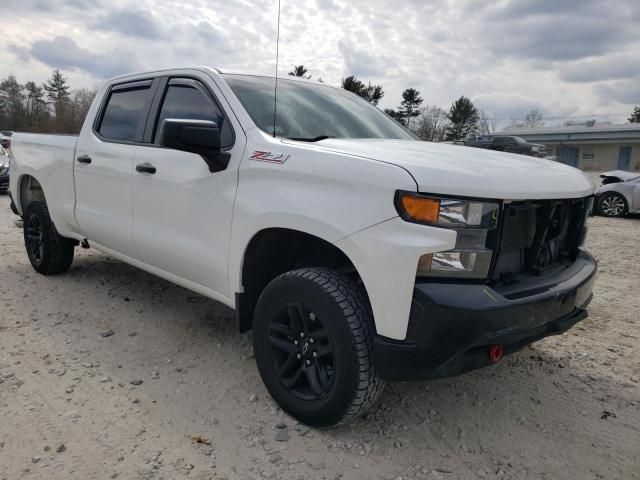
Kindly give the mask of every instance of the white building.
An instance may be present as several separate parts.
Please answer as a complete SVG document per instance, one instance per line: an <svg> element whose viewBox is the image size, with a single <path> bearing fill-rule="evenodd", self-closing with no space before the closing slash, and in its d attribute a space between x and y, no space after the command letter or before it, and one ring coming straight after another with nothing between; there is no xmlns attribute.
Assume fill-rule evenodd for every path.
<svg viewBox="0 0 640 480"><path fill-rule="evenodd" d="M556 156L559 161L586 170L608 171L616 169L634 171L640 170L640 124L636 123L612 124L588 126L521 128L513 128L505 130L500 134L519 136L531 143L540 143L547 146L548 155Z"/></svg>

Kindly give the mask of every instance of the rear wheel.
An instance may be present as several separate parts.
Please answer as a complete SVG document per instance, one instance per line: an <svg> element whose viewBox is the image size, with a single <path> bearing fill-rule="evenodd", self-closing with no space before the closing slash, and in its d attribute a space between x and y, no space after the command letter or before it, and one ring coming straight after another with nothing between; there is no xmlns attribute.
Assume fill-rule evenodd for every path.
<svg viewBox="0 0 640 480"><path fill-rule="evenodd" d="M269 393L284 410L304 423L315 426L331 426L351 420L365 413L378 397L383 388L383 382L378 378L372 359L374 328L369 306L355 283L339 273L324 268L305 268L286 273L273 280L262 293L256 307L253 331L254 347L258 368Z"/></svg>
<svg viewBox="0 0 640 480"><path fill-rule="evenodd" d="M627 204L625 198L621 195L615 192L608 192L603 194L598 201L598 211L601 215L611 217L622 217L627 211Z"/></svg>
<svg viewBox="0 0 640 480"><path fill-rule="evenodd" d="M46 203L42 201L36 201L30 203L25 210L23 217L23 229L25 245L29 260L35 270L42 274L47 275L62 273L68 270L73 260L75 241L59 235L50 217Z"/></svg>

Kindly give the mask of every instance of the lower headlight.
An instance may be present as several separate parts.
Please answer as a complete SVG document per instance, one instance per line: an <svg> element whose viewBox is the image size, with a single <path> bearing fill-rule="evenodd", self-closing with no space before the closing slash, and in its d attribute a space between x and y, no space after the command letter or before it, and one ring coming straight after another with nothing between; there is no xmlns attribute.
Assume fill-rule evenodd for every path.
<svg viewBox="0 0 640 480"><path fill-rule="evenodd" d="M459 251L451 250L421 256L418 264L417 275L425 277L438 277L445 278L449 277L473 279L482 279L487 277L491 263L492 255L492 251Z"/></svg>

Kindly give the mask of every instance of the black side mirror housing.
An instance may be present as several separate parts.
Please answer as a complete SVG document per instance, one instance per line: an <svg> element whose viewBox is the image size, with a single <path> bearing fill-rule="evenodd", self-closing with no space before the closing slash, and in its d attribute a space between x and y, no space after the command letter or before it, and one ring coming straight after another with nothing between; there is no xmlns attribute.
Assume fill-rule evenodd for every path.
<svg viewBox="0 0 640 480"><path fill-rule="evenodd" d="M223 170L227 167L230 159L230 155L221 151L221 136L218 126L215 122L206 120L176 119L165 119L161 125L159 136L159 145L169 148L199 154L203 159L209 168L210 172L215 172Z"/></svg>

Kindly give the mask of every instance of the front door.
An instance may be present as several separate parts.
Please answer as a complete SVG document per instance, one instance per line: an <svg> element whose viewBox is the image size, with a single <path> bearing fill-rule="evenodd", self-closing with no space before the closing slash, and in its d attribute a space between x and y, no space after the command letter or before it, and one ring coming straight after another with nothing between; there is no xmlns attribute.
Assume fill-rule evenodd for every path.
<svg viewBox="0 0 640 480"><path fill-rule="evenodd" d="M132 198L131 187L135 143L141 139L152 95L152 80L113 85L106 95L107 99L98 114L96 124L85 128L79 138L76 153L74 171L76 194L76 219L83 233L91 242L131 257L136 257L132 236Z"/></svg>
<svg viewBox="0 0 640 480"><path fill-rule="evenodd" d="M558 161L577 168L578 166L578 149L573 147L560 147L556 148Z"/></svg>
<svg viewBox="0 0 640 480"><path fill-rule="evenodd" d="M238 124L234 126L225 114L214 84L206 84L206 79L186 78L165 78L158 92L160 100L149 145L137 147L134 160L133 201L134 220L133 235L139 258L145 263L211 289L228 297L227 266L233 205L237 186L238 165L246 140ZM214 121L220 128L223 150L232 156L229 165L224 171L211 173L201 155L159 147L159 136L163 119L198 119ZM141 165L155 169L154 173L135 170Z"/></svg>
<svg viewBox="0 0 640 480"><path fill-rule="evenodd" d="M617 168L620 170L629 170L630 166L632 147L630 146L622 146L619 148L619 152Z"/></svg>

